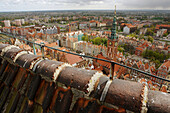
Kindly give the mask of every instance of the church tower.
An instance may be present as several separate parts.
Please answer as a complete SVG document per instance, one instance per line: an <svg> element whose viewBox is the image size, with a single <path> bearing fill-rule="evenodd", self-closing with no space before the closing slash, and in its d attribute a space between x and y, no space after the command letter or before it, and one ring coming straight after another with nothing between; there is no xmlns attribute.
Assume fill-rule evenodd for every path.
<svg viewBox="0 0 170 113"><path fill-rule="evenodd" d="M116 34L116 24L117 26L116 21L116 6L115 4L115 9L113 22L111 30L111 37L108 38L107 45L107 54L108 58L115 60L116 60L117 50L118 42L118 38Z"/></svg>

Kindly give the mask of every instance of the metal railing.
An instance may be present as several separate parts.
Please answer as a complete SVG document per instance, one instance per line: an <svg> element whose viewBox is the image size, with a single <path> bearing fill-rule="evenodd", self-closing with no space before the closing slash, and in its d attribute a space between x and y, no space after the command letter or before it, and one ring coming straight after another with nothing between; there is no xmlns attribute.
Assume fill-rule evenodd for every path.
<svg viewBox="0 0 170 113"><path fill-rule="evenodd" d="M122 64L109 60L97 58L95 57L85 55L81 55L77 53L74 53L66 51L51 47L44 45L46 44L41 43L41 44L30 41L23 38L21 38L5 33L0 33L1 34L3 34L11 37L12 38L18 39L24 41L40 46L42 54L42 57L44 57L44 51L45 53L44 49L46 46L46 48L62 52L70 54L75 55L86 58L94 59L102 61L111 63L110 70L110 79L113 79L113 76L115 64L121 66L135 71L149 76L152 77L168 82L170 82L170 80L168 80L168 79L153 75L153 74L148 73L141 70L136 69Z"/></svg>

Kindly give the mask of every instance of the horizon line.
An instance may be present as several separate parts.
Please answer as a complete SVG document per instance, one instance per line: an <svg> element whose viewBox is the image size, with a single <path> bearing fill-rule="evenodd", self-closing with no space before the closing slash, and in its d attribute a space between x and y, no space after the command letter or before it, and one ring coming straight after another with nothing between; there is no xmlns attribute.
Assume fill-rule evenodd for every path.
<svg viewBox="0 0 170 113"><path fill-rule="evenodd" d="M0 11L0 13L16 12L40 12L47 11L45 12L52 11L112 11L115 9L57 9L53 10L49 9L50 10L46 9L48 10L22 10L8 11ZM165 9L167 10L161 9L117 9L117 11L170 11L170 9Z"/></svg>

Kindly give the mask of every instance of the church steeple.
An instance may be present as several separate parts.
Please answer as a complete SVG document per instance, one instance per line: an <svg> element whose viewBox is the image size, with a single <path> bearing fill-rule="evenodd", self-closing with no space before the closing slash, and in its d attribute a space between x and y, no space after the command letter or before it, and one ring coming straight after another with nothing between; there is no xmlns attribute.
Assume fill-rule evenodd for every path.
<svg viewBox="0 0 170 113"><path fill-rule="evenodd" d="M116 21L116 4L115 6L114 17L112 26L111 31L111 35L110 39L113 40L117 40L116 31L116 24L117 26Z"/></svg>
<svg viewBox="0 0 170 113"><path fill-rule="evenodd" d="M111 38L110 36L107 42L107 54L108 58L113 59L115 62L116 60L117 52L118 42L118 38L116 34L116 6L115 4L115 8L113 22L111 30Z"/></svg>

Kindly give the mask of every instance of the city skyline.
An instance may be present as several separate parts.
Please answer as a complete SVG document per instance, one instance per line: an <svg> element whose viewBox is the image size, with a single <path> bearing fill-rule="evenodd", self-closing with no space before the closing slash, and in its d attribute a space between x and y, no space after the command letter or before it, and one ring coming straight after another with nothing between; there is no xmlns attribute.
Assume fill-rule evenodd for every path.
<svg viewBox="0 0 170 113"><path fill-rule="evenodd" d="M114 8L115 2L112 0L78 0L80 1L74 0L38 0L40 1L32 0L18 0L12 1L14 0L1 0L0 3L0 12L7 11L33 11L52 10L113 10ZM116 1L117 9L120 10L170 10L170 5L169 7L170 1L168 0L161 0L163 1L158 0L154 0L154 2L150 0L145 0L141 1L137 0L130 0L126 1L122 0L118 0Z"/></svg>

